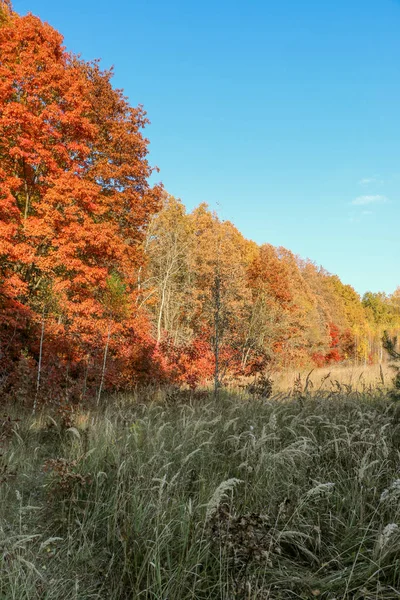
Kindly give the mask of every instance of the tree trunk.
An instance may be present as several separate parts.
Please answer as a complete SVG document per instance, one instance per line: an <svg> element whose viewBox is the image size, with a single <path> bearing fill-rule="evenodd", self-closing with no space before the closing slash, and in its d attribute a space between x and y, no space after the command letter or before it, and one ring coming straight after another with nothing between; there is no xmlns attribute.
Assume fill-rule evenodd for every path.
<svg viewBox="0 0 400 600"><path fill-rule="evenodd" d="M102 369L100 385L99 387L97 401L97 406L99 405L103 386L104 382L104 378L106 367L107 356L108 352L111 333L111 320L109 321L107 339L105 348L104 353Z"/></svg>
<svg viewBox="0 0 400 600"><path fill-rule="evenodd" d="M220 297L220 278L217 274L215 278L214 291L215 306L214 319L215 330L214 349L215 366L214 377L214 396L217 400L220 385L219 376L220 378L219 369L220 338L220 310L221 306Z"/></svg>
<svg viewBox="0 0 400 600"><path fill-rule="evenodd" d="M40 386L41 373L42 355L43 344L45 325L45 317L44 312L43 310L42 317L42 322L40 342L39 355L38 367L36 387L36 391L33 408L33 415L35 414L37 406L37 402Z"/></svg>
<svg viewBox="0 0 400 600"><path fill-rule="evenodd" d="M161 327L164 308L165 303L166 289L166 282L165 280L163 286L162 291L161 302L159 312L157 326L157 346L160 342L161 338Z"/></svg>

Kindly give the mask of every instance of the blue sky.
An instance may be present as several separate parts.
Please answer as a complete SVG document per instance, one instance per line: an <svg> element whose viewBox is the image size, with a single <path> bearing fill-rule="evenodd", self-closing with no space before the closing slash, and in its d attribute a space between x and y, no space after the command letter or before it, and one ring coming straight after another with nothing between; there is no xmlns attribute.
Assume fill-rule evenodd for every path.
<svg viewBox="0 0 400 600"><path fill-rule="evenodd" d="M13 0L14 9L21 14L32 11L64 34L66 46L86 59L101 58L104 67L115 66L114 86L124 89L132 104L143 104L152 123L145 132L151 143L150 161L161 169L157 178L190 209L204 200L224 218L232 221L247 238L283 246L322 265L361 293L367 290L393 292L400 280L400 0L116 0L71 0L62 3L51 0Z"/></svg>

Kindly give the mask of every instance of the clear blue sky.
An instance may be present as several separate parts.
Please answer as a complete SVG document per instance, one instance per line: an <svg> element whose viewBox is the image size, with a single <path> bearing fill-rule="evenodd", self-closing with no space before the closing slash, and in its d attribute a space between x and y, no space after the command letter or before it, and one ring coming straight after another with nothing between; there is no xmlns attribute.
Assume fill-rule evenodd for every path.
<svg viewBox="0 0 400 600"><path fill-rule="evenodd" d="M124 89L132 104L143 104L152 123L146 132L151 142L151 161L161 169L159 176L168 191L183 200L189 210L203 200L236 225L248 239L286 247L319 263L362 293L367 290L393 292L400 280L400 0L121 0L117 1L101 0L14 0L14 9L20 13L33 12L64 33L66 46L86 59L101 58L105 67L115 65L115 85Z"/></svg>

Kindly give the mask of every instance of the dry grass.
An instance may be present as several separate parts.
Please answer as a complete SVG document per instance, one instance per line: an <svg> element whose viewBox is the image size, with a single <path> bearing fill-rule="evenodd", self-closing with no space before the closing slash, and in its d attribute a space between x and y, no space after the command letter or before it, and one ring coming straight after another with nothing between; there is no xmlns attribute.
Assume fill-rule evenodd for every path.
<svg viewBox="0 0 400 600"><path fill-rule="evenodd" d="M358 366L352 365L348 366L336 365L328 367L304 370L301 371L297 370L272 373L271 376L274 383L274 391L284 392L295 389L300 375L300 381L305 385L308 376L310 391L316 392L321 390L326 391L336 390L341 387L346 391L350 390L361 392L369 391L377 387L382 387L386 389L391 386L394 373L386 363L381 365L364 365Z"/></svg>

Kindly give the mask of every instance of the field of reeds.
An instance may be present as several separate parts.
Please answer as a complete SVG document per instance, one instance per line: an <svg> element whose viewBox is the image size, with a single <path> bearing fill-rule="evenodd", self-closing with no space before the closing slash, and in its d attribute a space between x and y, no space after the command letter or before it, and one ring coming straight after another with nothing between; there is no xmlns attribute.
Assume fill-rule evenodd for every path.
<svg viewBox="0 0 400 600"><path fill-rule="evenodd" d="M250 599L392 599L400 597L400 407L379 387L374 391L333 390L316 394L300 391L288 398L263 399L220 392L219 400L206 393L143 391L135 395L111 398L96 410L58 411L48 409L34 416L8 409L0 424L0 600L145 599L163 600Z"/></svg>

